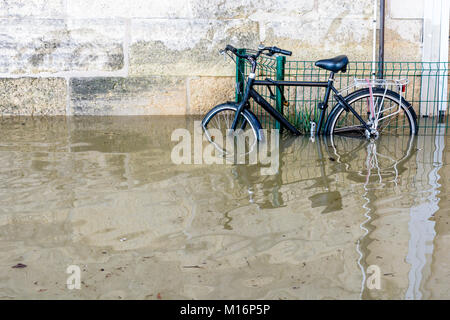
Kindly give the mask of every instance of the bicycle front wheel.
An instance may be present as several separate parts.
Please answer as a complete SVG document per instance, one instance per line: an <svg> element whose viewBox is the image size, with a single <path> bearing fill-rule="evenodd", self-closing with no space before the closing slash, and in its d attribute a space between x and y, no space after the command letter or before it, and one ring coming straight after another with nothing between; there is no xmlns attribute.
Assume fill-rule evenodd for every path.
<svg viewBox="0 0 450 320"><path fill-rule="evenodd" d="M237 105L232 103L226 103L217 106L210 110L205 116L202 122L202 126L207 140L212 143L219 153L226 157L233 157L237 150L240 155L249 153L255 150L258 140L262 140L261 131L261 126L255 115L248 110L244 109L241 113L238 119L235 131L230 131L237 111Z"/></svg>
<svg viewBox="0 0 450 320"><path fill-rule="evenodd" d="M405 99L395 92L381 88L373 88L372 93L372 98L368 88L356 91L345 98L346 101L373 130L369 133L366 129L351 111L347 111L340 104L336 105L330 113L325 128L325 133L329 135L338 135L357 138L364 138L372 136L385 135L413 135L417 134L417 117L413 108ZM370 117L370 111L372 103L375 117Z"/></svg>

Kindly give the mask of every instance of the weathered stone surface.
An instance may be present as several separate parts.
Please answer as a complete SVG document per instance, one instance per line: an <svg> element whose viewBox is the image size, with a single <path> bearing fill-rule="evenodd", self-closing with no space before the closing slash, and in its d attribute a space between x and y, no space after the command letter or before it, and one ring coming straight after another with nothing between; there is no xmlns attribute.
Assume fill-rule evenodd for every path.
<svg viewBox="0 0 450 320"><path fill-rule="evenodd" d="M259 21L261 40L268 45L275 45L293 51L293 60L313 60L340 54L347 54L352 60L363 60L368 59L371 53L372 38L371 25L369 19L371 12L371 2L367 0L357 2L345 1L334 1L322 0L317 2L317 7L299 16L278 15L267 19L263 16L252 16L252 18Z"/></svg>
<svg viewBox="0 0 450 320"><path fill-rule="evenodd" d="M308 11L314 10L314 1L308 0L282 0L278 1L266 0L227 0L229 1L217 0L208 1L200 0L191 0L191 4L192 16L195 18L204 18L208 19L215 18L223 19L236 18L247 18L253 16L259 18L253 20L264 19L270 19L274 17L282 15L285 16L287 15L298 16Z"/></svg>
<svg viewBox="0 0 450 320"><path fill-rule="evenodd" d="M123 41L125 33L125 24L119 21L107 20L96 20L32 19L0 19L0 42L2 46L0 53L0 73L15 74L33 74L45 72L90 71L114 71L122 69L124 64Z"/></svg>
<svg viewBox="0 0 450 320"><path fill-rule="evenodd" d="M180 115L186 113L186 86L184 78L176 78L156 76L157 77L132 77L128 78L112 77L84 78L79 78L71 79L70 84L70 106L71 114L78 115Z"/></svg>
<svg viewBox="0 0 450 320"><path fill-rule="evenodd" d="M234 68L229 59L224 60L219 54L219 50L224 48L228 44L232 44L238 47L245 47L256 48L259 42L258 29L257 23L245 20L220 21L216 20L171 20L165 19L145 20L133 20L132 27L132 44L130 50L130 75L158 75L221 76L232 76Z"/></svg>
<svg viewBox="0 0 450 320"><path fill-rule="evenodd" d="M366 60L370 59L372 44L372 34L370 28L370 21L362 19L318 19L311 13L300 19L282 20L266 22L260 24L260 28L264 30L264 44L276 45L282 48L293 51L293 56L289 60L313 60L330 57L334 55L343 54L348 55L350 60Z"/></svg>
<svg viewBox="0 0 450 320"><path fill-rule="evenodd" d="M314 60L347 53L350 60L368 61L372 59L372 0L351 1L345 0L212 0L208 2L201 0L175 0L163 1L131 0L9 0L0 2L0 78L35 77L77 78L71 81L73 92L65 99L71 101L69 111L78 114L158 114L203 113L213 105L234 98L232 79L235 74L235 65L227 56L224 60L218 53L226 44L255 49L260 42L294 51L289 60ZM390 0L387 4L385 59L393 61L417 61L421 60L423 0L410 0L406 6L401 0ZM96 88L93 94L83 98L79 90ZM164 94L159 94L156 88L162 88ZM47 113L45 105L42 112ZM103 88L102 93L95 91ZM124 88L118 91L117 86Z"/></svg>
<svg viewBox="0 0 450 320"><path fill-rule="evenodd" d="M372 1L367 0L361 1L342 1L320 0L314 9L306 12L300 16L279 15L270 16L270 20L263 15L255 15L250 18L259 21L261 41L268 45L275 45L293 51L292 60L313 60L329 57L340 54L347 54L350 60L370 60L372 52L372 28L370 18L373 10Z"/></svg>
<svg viewBox="0 0 450 320"><path fill-rule="evenodd" d="M317 11L318 17L325 18L330 18L351 19L370 18L373 14L373 0L360 0L356 1L340 0L318 0L317 3Z"/></svg>
<svg viewBox="0 0 450 320"><path fill-rule="evenodd" d="M66 103L67 89L66 80L62 78L19 78L15 79L0 79L0 109L1 115L64 115L66 112Z"/></svg>
<svg viewBox="0 0 450 320"><path fill-rule="evenodd" d="M234 87L234 77L196 77L188 80L189 106L189 113L194 114L205 114L215 105L229 101L234 101L235 96Z"/></svg>
<svg viewBox="0 0 450 320"><path fill-rule="evenodd" d="M28 16L41 17L60 17L64 16L65 12L64 4L64 0L25 0L4 0L0 2L0 17L24 17Z"/></svg>
<svg viewBox="0 0 450 320"><path fill-rule="evenodd" d="M145 0L94 0L67 0L67 9L68 15L73 17L108 18L120 17L129 18L186 18L191 16L189 8L189 0L171 0L167 1Z"/></svg>
<svg viewBox="0 0 450 320"><path fill-rule="evenodd" d="M386 19L385 42L385 61L417 61L418 57L420 57L422 48L421 45L421 32L422 20L400 20Z"/></svg>
<svg viewBox="0 0 450 320"><path fill-rule="evenodd" d="M424 7L424 0L408 0L407 2L403 0L389 0L389 7L390 11L389 14L390 18L409 19L422 19L424 12L423 13Z"/></svg>

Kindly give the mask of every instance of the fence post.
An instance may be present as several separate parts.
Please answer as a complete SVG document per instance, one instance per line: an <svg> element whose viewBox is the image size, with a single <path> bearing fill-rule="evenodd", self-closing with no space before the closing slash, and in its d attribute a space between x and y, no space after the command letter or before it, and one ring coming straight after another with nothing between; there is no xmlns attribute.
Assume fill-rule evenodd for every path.
<svg viewBox="0 0 450 320"><path fill-rule="evenodd" d="M235 99L237 103L241 102L243 98L244 86L245 64L245 60L236 56L236 76L235 95ZM246 54L245 53L245 49L238 49L238 53L242 55Z"/></svg>
<svg viewBox="0 0 450 320"><path fill-rule="evenodd" d="M284 80L285 74L285 69L286 57L284 56L277 56L276 59L276 69L277 71L276 76L276 80ZM284 113L282 94L283 86L280 86L276 88L276 108L281 114L285 114ZM277 120L276 125L276 129L280 129L281 127L280 123Z"/></svg>
<svg viewBox="0 0 450 320"><path fill-rule="evenodd" d="M384 55L385 33L385 0L380 0L380 23L379 44L379 52L378 73L378 77L379 79L383 79L384 73Z"/></svg>

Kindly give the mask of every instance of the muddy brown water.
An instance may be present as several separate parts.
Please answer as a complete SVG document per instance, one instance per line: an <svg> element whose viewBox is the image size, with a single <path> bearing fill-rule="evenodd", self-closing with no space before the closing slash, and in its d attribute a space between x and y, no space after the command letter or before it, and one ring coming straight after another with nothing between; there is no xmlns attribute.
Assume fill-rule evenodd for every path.
<svg viewBox="0 0 450 320"><path fill-rule="evenodd" d="M81 299L363 299L450 299L449 157L450 136L432 134L411 139L407 137L386 137L373 144L363 141L333 140L284 137L280 144L278 173L271 175L261 175L261 165L238 165L174 164L171 160L172 148L178 143L171 140L171 133L178 128L193 130L193 119L182 117L76 117L72 118L4 118L0 120L0 299L46 299L53 298ZM72 264L81 269L81 289L68 290L66 270ZM379 273L379 289L375 277Z"/></svg>

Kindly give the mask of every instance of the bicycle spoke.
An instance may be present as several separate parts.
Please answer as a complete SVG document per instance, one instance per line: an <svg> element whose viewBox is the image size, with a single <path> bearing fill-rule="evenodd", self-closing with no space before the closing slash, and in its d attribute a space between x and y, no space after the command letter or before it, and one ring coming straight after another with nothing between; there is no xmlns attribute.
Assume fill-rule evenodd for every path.
<svg viewBox="0 0 450 320"><path fill-rule="evenodd" d="M334 133L338 133L353 132L364 132L365 129L364 126L360 125L353 125L355 126L342 127L335 130Z"/></svg>
<svg viewBox="0 0 450 320"><path fill-rule="evenodd" d="M411 126L416 124L411 124L411 120L405 110L400 104L401 100L397 98L391 93L386 95L386 90L377 90L374 94L375 120L369 119L371 114L365 112L370 108L369 92L364 92L349 103L354 110L362 112L360 115L372 129L368 130L359 124L360 122L352 112L345 112L343 109L335 116L333 128L333 133L341 135L358 134L367 136L378 137L381 133L386 134L399 134L410 133L412 130Z"/></svg>
<svg viewBox="0 0 450 320"><path fill-rule="evenodd" d="M229 137L229 131L233 123L236 114L235 107L232 109L220 109L210 117L204 126L205 136L211 142L221 155L231 160L235 159L236 154L234 148L237 146L236 143L244 143L244 154L247 154L253 151L257 142L257 138L256 131L251 122L245 129L244 124L249 122L242 113L237 120L237 128L243 129L240 131L236 131ZM231 144L228 142L233 141Z"/></svg>

